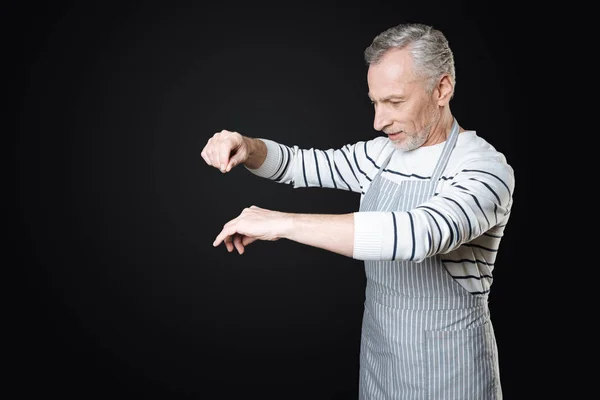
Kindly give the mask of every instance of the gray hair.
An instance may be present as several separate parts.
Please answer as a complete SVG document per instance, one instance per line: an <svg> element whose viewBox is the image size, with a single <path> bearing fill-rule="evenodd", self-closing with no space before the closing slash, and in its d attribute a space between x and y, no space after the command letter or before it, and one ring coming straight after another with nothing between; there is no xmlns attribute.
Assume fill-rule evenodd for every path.
<svg viewBox="0 0 600 400"><path fill-rule="evenodd" d="M456 83L454 57L447 40L442 32L430 26L418 23L406 23L390 28L376 36L370 45L364 50L364 55L367 65L377 64L388 50L396 48L400 49L409 47L413 59L416 75L427 80L426 89L432 90L440 77L444 74L450 75L454 84Z"/></svg>

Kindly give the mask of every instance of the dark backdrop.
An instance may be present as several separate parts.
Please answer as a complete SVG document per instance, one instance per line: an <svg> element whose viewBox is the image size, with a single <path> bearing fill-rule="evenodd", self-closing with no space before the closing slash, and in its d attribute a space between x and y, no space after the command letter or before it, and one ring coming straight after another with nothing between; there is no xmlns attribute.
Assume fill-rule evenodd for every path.
<svg viewBox="0 0 600 400"><path fill-rule="evenodd" d="M48 394L86 398L121 393L145 397L233 399L242 396L265 399L357 399L359 341L365 280L361 262L289 241L255 242L243 256L210 245L224 223L250 205L291 212L343 213L357 210L359 194L327 189L297 189L259 179L240 167L225 175L206 165L199 154L210 136L223 128L303 147L327 148L375 137L362 52L376 34L399 22L418 21L432 24L445 32L455 53L458 86L451 107L463 128L474 129L505 154L517 173L513 214L498 256L490 302L498 342L505 398L517 398L527 384L527 332L519 328L530 312L520 303L531 284L521 279L528 169L524 147L523 112L518 101L521 82L514 62L517 21L505 7L454 2L397 2L333 8L235 6L133 2L117 6L58 3L40 7L11 5L9 17L16 23L9 40L15 46L17 129L11 144L18 175L11 247L17 257L16 266L27 275L19 294L18 362L13 365L24 393L42 388Z"/></svg>

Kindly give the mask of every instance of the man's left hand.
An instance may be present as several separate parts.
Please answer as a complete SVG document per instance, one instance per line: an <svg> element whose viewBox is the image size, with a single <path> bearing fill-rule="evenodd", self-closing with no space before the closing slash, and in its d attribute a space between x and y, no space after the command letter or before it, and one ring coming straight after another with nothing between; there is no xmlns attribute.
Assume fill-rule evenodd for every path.
<svg viewBox="0 0 600 400"><path fill-rule="evenodd" d="M290 228L291 220L290 214L276 211L269 210L254 206L252 206L243 210L239 216L231 220L225 224L213 243L214 248L218 246L223 242L230 253L236 248L239 254L243 254L246 246L257 240L263 240L274 241L283 237L284 232Z"/></svg>

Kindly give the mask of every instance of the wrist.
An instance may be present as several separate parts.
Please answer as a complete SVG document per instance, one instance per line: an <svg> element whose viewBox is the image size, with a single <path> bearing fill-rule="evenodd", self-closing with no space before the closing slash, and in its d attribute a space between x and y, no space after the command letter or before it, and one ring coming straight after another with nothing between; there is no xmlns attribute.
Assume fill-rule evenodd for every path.
<svg viewBox="0 0 600 400"><path fill-rule="evenodd" d="M281 213L281 217L282 223L277 225L280 226L280 230L278 233L278 237L283 239L294 240L294 232L296 231L297 227L300 222L299 219L300 215L292 213Z"/></svg>
<svg viewBox="0 0 600 400"><path fill-rule="evenodd" d="M264 160L264 156L261 160L260 153L260 144L263 143L259 141L259 139L242 136L243 141L247 151L247 155L246 159L243 164L248 168L253 169L259 168Z"/></svg>

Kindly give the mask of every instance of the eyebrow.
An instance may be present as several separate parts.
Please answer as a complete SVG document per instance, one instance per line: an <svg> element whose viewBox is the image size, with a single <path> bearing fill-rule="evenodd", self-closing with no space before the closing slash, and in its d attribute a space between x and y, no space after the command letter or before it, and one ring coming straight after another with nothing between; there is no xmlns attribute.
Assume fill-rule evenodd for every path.
<svg viewBox="0 0 600 400"><path fill-rule="evenodd" d="M380 100L382 102L388 101L394 99L401 99L402 101L406 97L400 94L392 94L385 97ZM367 94L370 99L373 100L373 99L369 93Z"/></svg>

